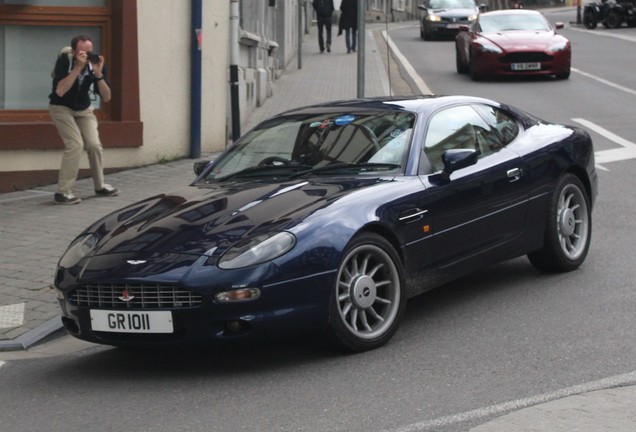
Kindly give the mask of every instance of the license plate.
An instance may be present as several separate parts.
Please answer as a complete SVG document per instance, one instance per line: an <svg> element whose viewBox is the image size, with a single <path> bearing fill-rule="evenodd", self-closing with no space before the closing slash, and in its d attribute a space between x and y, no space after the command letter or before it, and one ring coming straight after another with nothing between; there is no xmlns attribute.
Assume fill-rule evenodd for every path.
<svg viewBox="0 0 636 432"><path fill-rule="evenodd" d="M90 313L92 330L106 332L129 333L173 333L173 328L172 315L170 311L150 311L146 312L136 311L120 311L98 310L91 310Z"/></svg>
<svg viewBox="0 0 636 432"><path fill-rule="evenodd" d="M457 24L455 23L453 24L447 24L446 28L447 27L449 29L458 29L460 25L461 24Z"/></svg>
<svg viewBox="0 0 636 432"><path fill-rule="evenodd" d="M540 70L542 65L538 62L534 62L530 63L512 63L510 68L514 71L535 70Z"/></svg>

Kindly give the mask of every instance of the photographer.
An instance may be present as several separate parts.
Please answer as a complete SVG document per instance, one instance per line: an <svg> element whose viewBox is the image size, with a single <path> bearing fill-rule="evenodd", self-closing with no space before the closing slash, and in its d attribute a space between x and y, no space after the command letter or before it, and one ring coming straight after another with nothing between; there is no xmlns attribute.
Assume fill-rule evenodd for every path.
<svg viewBox="0 0 636 432"><path fill-rule="evenodd" d="M87 151L96 196L113 196L119 194L118 190L104 183L102 159L103 151L99 136L97 119L93 112L89 93L90 87L105 103L111 99L111 90L106 80L106 71L104 57L93 53L93 42L88 36L78 35L71 40L71 50L58 56L53 73L52 92L50 96L49 113L64 143L65 148L59 174L57 191L54 198L58 204L77 204L82 200L73 194L72 189L78 174L82 149Z"/></svg>

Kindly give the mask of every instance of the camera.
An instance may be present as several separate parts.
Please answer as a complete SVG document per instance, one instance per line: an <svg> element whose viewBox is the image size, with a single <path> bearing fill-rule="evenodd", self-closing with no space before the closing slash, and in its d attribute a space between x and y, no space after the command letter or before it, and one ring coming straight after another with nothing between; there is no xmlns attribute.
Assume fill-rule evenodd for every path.
<svg viewBox="0 0 636 432"><path fill-rule="evenodd" d="M87 60L92 63L95 64L95 63L99 63L100 61L99 55L91 52L87 52Z"/></svg>

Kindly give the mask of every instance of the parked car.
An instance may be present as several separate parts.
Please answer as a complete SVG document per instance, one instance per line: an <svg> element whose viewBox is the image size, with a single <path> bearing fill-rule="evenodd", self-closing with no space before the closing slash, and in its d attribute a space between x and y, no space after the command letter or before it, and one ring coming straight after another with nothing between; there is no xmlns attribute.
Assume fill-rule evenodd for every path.
<svg viewBox="0 0 636 432"><path fill-rule="evenodd" d="M571 45L568 39L555 31L565 26L559 21L554 26L538 11L521 9L484 12L472 24L461 26L455 41L456 57L456 68L458 73L467 73L475 80L490 76L547 75L552 75L559 79L569 79L571 67Z"/></svg>
<svg viewBox="0 0 636 432"><path fill-rule="evenodd" d="M295 109L266 120L240 138L212 163L195 163L196 179L188 186L173 192L161 193L107 215L84 230L61 256L54 282L66 330L75 337L97 343L123 346L251 340L319 330L336 347L351 351L364 351L384 345L398 329L407 299L473 271L486 268L504 260L527 255L534 266L545 271L572 271L584 263L591 240L592 208L598 191L592 140L584 130L543 121L516 108L486 99L463 96L425 96L408 99L383 98L335 102Z"/></svg>
<svg viewBox="0 0 636 432"><path fill-rule="evenodd" d="M620 27L624 21L628 27L636 27L636 10L634 1L623 1L619 2L613 1L604 0L600 1L593 1L586 3L583 9L583 24L588 29L595 29L600 22L604 27L612 29Z"/></svg>
<svg viewBox="0 0 636 432"><path fill-rule="evenodd" d="M430 40L437 36L444 37L453 37L458 33L460 24L468 24L475 20L480 11L474 0L427 0L417 7L422 11L420 15L420 37L425 40Z"/></svg>

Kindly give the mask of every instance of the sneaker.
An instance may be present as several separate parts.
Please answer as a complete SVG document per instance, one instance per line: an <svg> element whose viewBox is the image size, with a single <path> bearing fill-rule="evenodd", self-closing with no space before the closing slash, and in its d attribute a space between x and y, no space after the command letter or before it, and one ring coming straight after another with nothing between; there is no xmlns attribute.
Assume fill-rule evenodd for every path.
<svg viewBox="0 0 636 432"><path fill-rule="evenodd" d="M69 205L81 203L81 199L71 193L66 194L60 193L55 193L54 197L54 201L59 204L65 204Z"/></svg>
<svg viewBox="0 0 636 432"><path fill-rule="evenodd" d="M330 44L327 44L327 52L331 52L331 49Z"/></svg>
<svg viewBox="0 0 636 432"><path fill-rule="evenodd" d="M107 197L111 196L115 196L119 194L119 190L115 188L110 185L106 184L104 184L102 188L98 190L95 190L95 194L99 196L107 196Z"/></svg>

